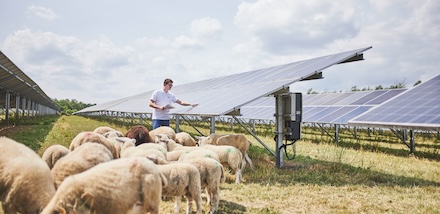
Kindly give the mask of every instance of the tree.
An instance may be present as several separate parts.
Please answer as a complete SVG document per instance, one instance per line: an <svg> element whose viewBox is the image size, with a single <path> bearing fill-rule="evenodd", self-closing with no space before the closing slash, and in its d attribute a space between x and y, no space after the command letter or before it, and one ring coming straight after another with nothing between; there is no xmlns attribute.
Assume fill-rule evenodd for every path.
<svg viewBox="0 0 440 214"><path fill-rule="evenodd" d="M61 113L64 114L70 115L71 114L85 108L96 105L97 104L86 104L82 102L80 102L75 99L70 100L68 99L64 99L60 100L54 99L54 103L61 109Z"/></svg>
<svg viewBox="0 0 440 214"><path fill-rule="evenodd" d="M416 86L420 84L421 83L423 82L420 80L419 80L412 86Z"/></svg>

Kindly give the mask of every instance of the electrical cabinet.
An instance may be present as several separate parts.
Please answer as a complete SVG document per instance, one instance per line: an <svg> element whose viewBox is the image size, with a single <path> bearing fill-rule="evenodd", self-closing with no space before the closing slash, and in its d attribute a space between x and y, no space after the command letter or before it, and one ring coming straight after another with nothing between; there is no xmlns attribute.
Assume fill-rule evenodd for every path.
<svg viewBox="0 0 440 214"><path fill-rule="evenodd" d="M302 111L302 93L288 93L283 95L282 94L283 104L283 132L285 140L292 141L297 140L301 138L301 133Z"/></svg>

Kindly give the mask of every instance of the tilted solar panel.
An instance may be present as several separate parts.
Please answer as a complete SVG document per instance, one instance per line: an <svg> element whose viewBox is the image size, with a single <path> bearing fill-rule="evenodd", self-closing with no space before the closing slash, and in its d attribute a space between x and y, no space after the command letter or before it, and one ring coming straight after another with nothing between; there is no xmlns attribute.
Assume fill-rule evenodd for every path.
<svg viewBox="0 0 440 214"><path fill-rule="evenodd" d="M363 114L349 121L349 125L368 126L378 126L394 128L403 128L429 130L433 130L440 131L440 80L440 75L437 76L421 84L403 92L391 99Z"/></svg>

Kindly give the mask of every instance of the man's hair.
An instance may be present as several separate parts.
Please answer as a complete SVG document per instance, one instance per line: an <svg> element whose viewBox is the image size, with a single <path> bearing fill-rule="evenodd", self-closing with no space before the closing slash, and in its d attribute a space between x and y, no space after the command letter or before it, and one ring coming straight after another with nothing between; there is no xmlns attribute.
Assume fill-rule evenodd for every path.
<svg viewBox="0 0 440 214"><path fill-rule="evenodd" d="M164 85L167 85L168 83L172 83L174 82L170 79L168 78L164 80Z"/></svg>

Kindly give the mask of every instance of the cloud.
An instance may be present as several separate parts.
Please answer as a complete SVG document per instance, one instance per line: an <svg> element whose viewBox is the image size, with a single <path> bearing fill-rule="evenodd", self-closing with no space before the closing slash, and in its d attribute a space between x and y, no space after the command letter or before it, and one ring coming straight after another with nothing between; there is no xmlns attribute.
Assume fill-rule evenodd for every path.
<svg viewBox="0 0 440 214"><path fill-rule="evenodd" d="M51 9L39 6L35 6L33 5L29 7L28 8L28 9L30 12L38 17L48 20L52 20L56 18L57 18L57 14L54 13Z"/></svg>
<svg viewBox="0 0 440 214"><path fill-rule="evenodd" d="M356 24L355 13L356 15L356 8L351 1L346 1L342 0L336 1L318 1L320 0L304 1L278 0L279 1L265 0L261 0L250 3L246 2L240 4L235 19L235 24L245 32L261 41L262 48L268 52L275 54L287 54L305 50L306 49L315 49L321 47L338 39L355 37L359 30Z"/></svg>
<svg viewBox="0 0 440 214"><path fill-rule="evenodd" d="M222 27L220 21L217 20L209 17L204 17L204 18L193 20L190 27L190 32L196 36L200 37L204 37L219 38L222 32Z"/></svg>
<svg viewBox="0 0 440 214"><path fill-rule="evenodd" d="M176 37L174 41L174 47L178 49L199 49L204 47L203 42L200 41L196 39L188 37L188 36L181 35L181 36Z"/></svg>

